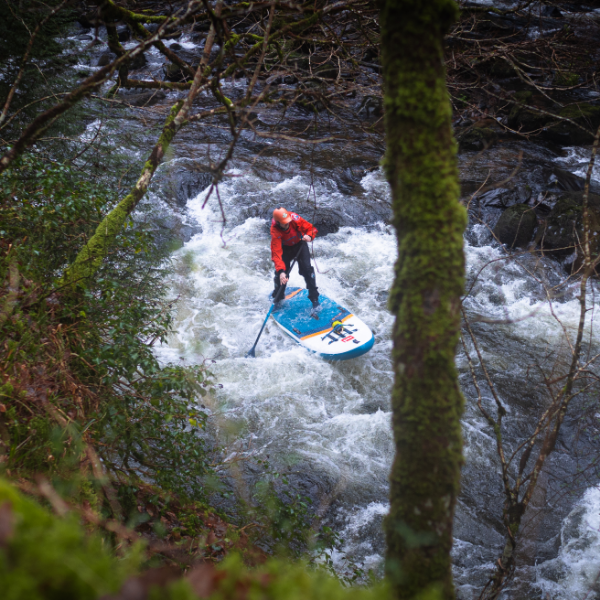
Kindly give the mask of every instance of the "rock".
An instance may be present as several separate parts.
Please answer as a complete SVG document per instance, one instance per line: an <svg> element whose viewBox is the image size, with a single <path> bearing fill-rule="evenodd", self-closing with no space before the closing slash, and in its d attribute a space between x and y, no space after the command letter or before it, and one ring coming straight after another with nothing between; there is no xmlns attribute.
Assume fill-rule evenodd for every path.
<svg viewBox="0 0 600 600"><path fill-rule="evenodd" d="M555 6L549 6L542 2L534 2L530 7L531 13L537 17L541 17L562 18L563 15L559 8Z"/></svg>
<svg viewBox="0 0 600 600"><path fill-rule="evenodd" d="M120 92L119 95L123 101L135 106L151 106L157 104L166 98L167 95L165 91L161 90L148 90L135 93L126 93Z"/></svg>
<svg viewBox="0 0 600 600"><path fill-rule="evenodd" d="M147 65L147 59L144 53L136 55L130 62L129 67L131 70L137 70L142 68Z"/></svg>
<svg viewBox="0 0 600 600"><path fill-rule="evenodd" d="M529 132L541 129L552 120L549 116L523 107L522 104L539 107L540 109L547 110L546 101L543 97L534 96L529 90L515 93L513 99L517 104L513 105L508 117L508 125L513 129L519 130L523 132Z"/></svg>
<svg viewBox="0 0 600 600"><path fill-rule="evenodd" d="M291 66L295 70L301 70L308 71L310 63L309 58L305 55L298 53L291 53L287 58L287 64Z"/></svg>
<svg viewBox="0 0 600 600"><path fill-rule="evenodd" d="M375 117L377 118L383 116L383 98L380 96L366 96L362 101L357 114L360 115L362 114L368 118L371 117Z"/></svg>
<svg viewBox="0 0 600 600"><path fill-rule="evenodd" d="M487 191L479 196L479 202L481 206L497 208L506 208L518 202L518 199L511 189L504 188L498 188Z"/></svg>
<svg viewBox="0 0 600 600"><path fill-rule="evenodd" d="M173 82L179 82L187 80L187 74L182 71L179 66L172 63L167 63L163 69L166 80Z"/></svg>
<svg viewBox="0 0 600 600"><path fill-rule="evenodd" d="M337 60L335 60L327 53L315 53L310 56L310 64L313 75L327 79L336 79L339 73L338 68Z"/></svg>
<svg viewBox="0 0 600 600"><path fill-rule="evenodd" d="M494 145L497 140L498 136L495 130L486 126L478 126L476 124L457 136L460 150L473 150L478 151L487 149Z"/></svg>
<svg viewBox="0 0 600 600"><path fill-rule="evenodd" d="M585 179L563 169L554 166L549 174L547 182L547 191L580 191L584 189Z"/></svg>
<svg viewBox="0 0 600 600"><path fill-rule="evenodd" d="M326 204L320 202L316 207L313 200L309 199L286 203L285 207L289 210L297 213L315 225L321 237L331 233L336 233L341 227L350 226L362 227L382 223L386 224L390 222L392 216L391 205L387 202L364 195L360 198L353 196L346 196L334 202ZM275 206L261 206L254 204L243 211L243 219L251 217L258 217L264 219L265 227L270 226L272 210Z"/></svg>
<svg viewBox="0 0 600 600"><path fill-rule="evenodd" d="M159 24L157 23L148 23L144 25L144 26L147 31L151 33L155 33L159 28Z"/></svg>
<svg viewBox="0 0 600 600"><path fill-rule="evenodd" d="M361 179L364 175L364 169L358 168L347 167L342 169L334 169L331 173L332 179L335 181L338 188L341 193L351 196L357 196L362 194L364 190L360 184Z"/></svg>
<svg viewBox="0 0 600 600"><path fill-rule="evenodd" d="M116 28L117 33L119 41L121 42L125 42L130 40L131 38L131 33L129 28L127 25L123 24L124 25L117 25Z"/></svg>
<svg viewBox="0 0 600 600"><path fill-rule="evenodd" d="M321 78L334 80L338 78L339 73L338 66L333 64L328 64L313 70L314 75Z"/></svg>
<svg viewBox="0 0 600 600"><path fill-rule="evenodd" d="M184 208L188 200L194 197L212 184L212 175L208 168L190 161L184 160L180 160L165 165L156 176L153 182L153 188L157 190L164 198L169 203L174 200L177 206Z"/></svg>
<svg viewBox="0 0 600 600"><path fill-rule="evenodd" d="M308 112L317 113L325 109L325 101L321 84L319 81L311 80L303 82L301 86L298 89L303 91L298 96L294 105Z"/></svg>
<svg viewBox="0 0 600 600"><path fill-rule="evenodd" d="M84 13L78 15L76 21L85 29L89 29L95 27L99 24L97 20L97 12L93 11L92 12Z"/></svg>
<svg viewBox="0 0 600 600"><path fill-rule="evenodd" d="M558 112L559 116L570 119L589 130L589 133L581 129L577 125L563 121L552 121L552 125L547 128L543 133L543 137L549 140L565 145L582 145L592 143L596 131L600 125L600 106L596 106L589 103L579 103L579 104L568 106L563 108Z"/></svg>
<svg viewBox="0 0 600 600"><path fill-rule="evenodd" d="M106 66L116 59L116 55L110 52L104 52L99 58L97 64L98 67L102 67Z"/></svg>
<svg viewBox="0 0 600 600"><path fill-rule="evenodd" d="M526 204L515 204L504 211L500 217L494 229L494 233L498 240L510 248L521 247L526 247L533 237L534 231L537 223L537 219L533 208Z"/></svg>
<svg viewBox="0 0 600 600"><path fill-rule="evenodd" d="M293 75L282 71L280 71L275 73L266 79L266 83L270 85L275 85L286 84L291 85L297 82L297 78Z"/></svg>
<svg viewBox="0 0 600 600"><path fill-rule="evenodd" d="M486 72L495 77L502 78L507 78L514 77L516 74L512 65L507 61L499 57L493 57L490 59L482 62L476 65L479 71Z"/></svg>
<svg viewBox="0 0 600 600"><path fill-rule="evenodd" d="M559 86L569 87L577 85L579 82L580 77L577 73L566 71L557 72L555 76L553 81L554 85Z"/></svg>
<svg viewBox="0 0 600 600"><path fill-rule="evenodd" d="M193 31L196 32L208 32L210 28L210 20L208 20L204 21L196 22L193 27Z"/></svg>
<svg viewBox="0 0 600 600"><path fill-rule="evenodd" d="M530 110L518 105L513 106L508 119L508 123L511 128L520 130L524 133L540 131L540 135L545 139L564 145L579 145L588 144L593 141L594 134L600 124L600 107L589 103L579 103L558 109L545 105L545 99L533 96L531 92L520 92L515 95L515 100L526 103L575 122L572 123L560 120L550 114L545 114Z"/></svg>
<svg viewBox="0 0 600 600"><path fill-rule="evenodd" d="M169 81L178 82L186 81L192 79L191 75L184 71L178 66L172 63L167 63L163 68L165 75L165 79ZM188 53L178 53L180 58L186 62L193 69L197 68L198 64L198 58Z"/></svg>
<svg viewBox="0 0 600 600"><path fill-rule="evenodd" d="M582 212L583 192L567 192L559 196L554 206L538 230L536 237L536 243L544 253L556 258L562 258L572 255L583 239ZM592 254L597 254L600 244L600 194L589 193L590 238Z"/></svg>

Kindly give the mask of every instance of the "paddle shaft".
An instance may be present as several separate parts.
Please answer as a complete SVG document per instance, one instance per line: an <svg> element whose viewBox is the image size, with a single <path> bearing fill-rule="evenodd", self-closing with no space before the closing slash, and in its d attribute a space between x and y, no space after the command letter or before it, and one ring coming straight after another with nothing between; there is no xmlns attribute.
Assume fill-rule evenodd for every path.
<svg viewBox="0 0 600 600"><path fill-rule="evenodd" d="M253 346L247 353L246 357L250 356L255 357L255 349L261 336L264 329L276 302L280 299L281 294L285 291L285 285L281 285L277 293L273 298L273 301L264 321L261 328L259 333ZM300 243L300 247L294 258L291 263L289 270L286 271L286 275L289 276L295 264L305 242L302 240Z"/></svg>

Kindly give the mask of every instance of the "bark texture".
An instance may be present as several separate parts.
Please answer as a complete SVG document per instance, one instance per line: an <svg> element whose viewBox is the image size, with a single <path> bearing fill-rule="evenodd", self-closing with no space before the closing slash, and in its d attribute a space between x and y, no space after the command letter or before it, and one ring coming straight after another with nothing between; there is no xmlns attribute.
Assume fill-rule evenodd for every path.
<svg viewBox="0 0 600 600"><path fill-rule="evenodd" d="M385 171L392 190L394 218L398 239L398 257L389 305L396 316L394 335L395 382L392 396L393 428L396 446L396 455L391 474L391 509L385 525L387 544L386 571L397 598L413 598L431 593L445 599L455 598L451 569L452 524L462 462L462 441L460 423L463 404L455 367L455 353L460 327L460 306L464 285L463 231L466 225L466 212L459 202L459 183L449 101L443 63L443 35L457 15L457 6L450 0L382 0L381 13L386 141Z"/></svg>

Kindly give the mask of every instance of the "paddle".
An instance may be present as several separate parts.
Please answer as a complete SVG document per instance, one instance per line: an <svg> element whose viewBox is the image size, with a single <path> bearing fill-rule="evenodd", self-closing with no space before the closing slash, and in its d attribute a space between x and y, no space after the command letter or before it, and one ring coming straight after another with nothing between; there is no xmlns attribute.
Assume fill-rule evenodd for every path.
<svg viewBox="0 0 600 600"><path fill-rule="evenodd" d="M264 321L259 333L253 346L246 355L246 357L255 357L255 349L261 336L265 326L276 303L285 289L285 285L281 285L276 295L273 299L273 301ZM305 242L302 240L300 243L300 247L291 264L289 270L285 273L288 277L291 272L296 261Z"/></svg>

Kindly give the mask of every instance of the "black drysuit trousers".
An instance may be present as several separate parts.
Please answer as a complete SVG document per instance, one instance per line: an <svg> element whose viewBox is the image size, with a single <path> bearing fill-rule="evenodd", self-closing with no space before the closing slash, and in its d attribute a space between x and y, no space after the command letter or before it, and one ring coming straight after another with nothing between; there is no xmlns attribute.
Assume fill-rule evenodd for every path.
<svg viewBox="0 0 600 600"><path fill-rule="evenodd" d="M282 257L286 267L286 272L289 276L290 265L297 253L297 261L300 275L304 277L308 291L308 296L311 301L317 301L319 297L319 293L316 284L315 273L314 269L311 265L309 248L307 244L302 242L291 246L282 245ZM274 280L275 286L273 297L282 300L285 294L284 290L277 296L281 286L279 273L276 273Z"/></svg>

